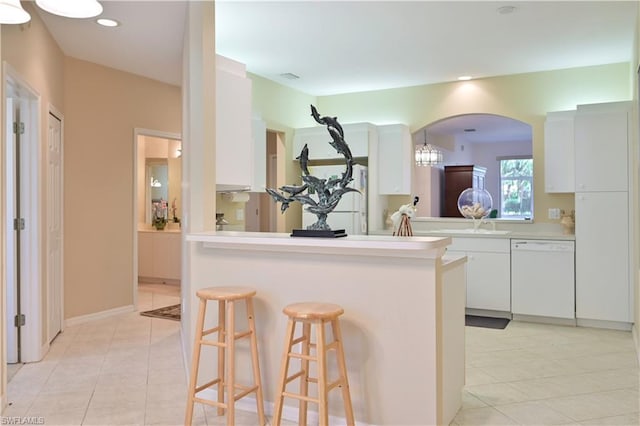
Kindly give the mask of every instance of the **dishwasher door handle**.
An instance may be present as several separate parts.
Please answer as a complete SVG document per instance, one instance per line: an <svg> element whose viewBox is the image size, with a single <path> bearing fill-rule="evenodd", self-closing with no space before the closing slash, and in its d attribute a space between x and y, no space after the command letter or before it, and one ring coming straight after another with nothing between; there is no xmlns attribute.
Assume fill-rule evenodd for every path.
<svg viewBox="0 0 640 426"><path fill-rule="evenodd" d="M574 251L574 245L571 243L560 243L538 242L529 242L523 241L521 242L516 242L512 243L512 251L524 251L557 252L565 252Z"/></svg>

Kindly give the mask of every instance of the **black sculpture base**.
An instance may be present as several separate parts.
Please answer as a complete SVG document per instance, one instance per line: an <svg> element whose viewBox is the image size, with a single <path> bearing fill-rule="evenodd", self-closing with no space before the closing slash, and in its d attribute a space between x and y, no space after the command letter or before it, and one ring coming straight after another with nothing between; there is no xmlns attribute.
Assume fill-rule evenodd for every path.
<svg viewBox="0 0 640 426"><path fill-rule="evenodd" d="M333 238L346 237L347 235L344 229L336 230L319 230L297 229L293 229L290 236L295 237L310 237Z"/></svg>

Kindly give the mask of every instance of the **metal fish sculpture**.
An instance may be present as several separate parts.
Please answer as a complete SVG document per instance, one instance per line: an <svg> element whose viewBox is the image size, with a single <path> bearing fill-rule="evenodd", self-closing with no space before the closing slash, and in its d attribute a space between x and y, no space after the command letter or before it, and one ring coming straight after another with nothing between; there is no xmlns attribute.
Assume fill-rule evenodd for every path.
<svg viewBox="0 0 640 426"><path fill-rule="evenodd" d="M309 159L309 149L306 143L297 158L302 173L301 177L303 185L282 185L278 190L267 188L266 190L276 202L281 202L281 212L285 212L291 203L297 201L305 206L306 211L313 213L317 216L318 220L306 229L317 230L331 230L330 226L326 222L328 214L334 210L344 194L350 192L360 192L356 189L347 187L352 180L354 160L349 147L344 138L344 131L336 117L320 116L315 106L311 105L311 115L317 123L324 125L332 139L328 143L340 154L345 157L345 170L340 177L335 177L328 179L322 179L311 175L308 167ZM302 193L307 190L307 194Z"/></svg>

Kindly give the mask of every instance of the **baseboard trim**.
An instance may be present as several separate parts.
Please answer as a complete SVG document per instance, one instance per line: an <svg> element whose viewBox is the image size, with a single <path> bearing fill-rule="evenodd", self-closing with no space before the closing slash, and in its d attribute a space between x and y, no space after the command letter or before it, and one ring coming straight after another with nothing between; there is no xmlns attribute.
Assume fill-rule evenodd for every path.
<svg viewBox="0 0 640 426"><path fill-rule="evenodd" d="M466 308L464 312L468 315L481 316L485 317L498 318L512 319L512 313L505 311L499 311L489 310L470 308Z"/></svg>
<svg viewBox="0 0 640 426"><path fill-rule="evenodd" d="M571 326L575 327L577 325L575 319L553 317L537 316L531 315L513 314L512 320L515 321L529 322L547 324L560 325Z"/></svg>
<svg viewBox="0 0 640 426"><path fill-rule="evenodd" d="M602 320L585 319L577 318L577 325L581 327L587 327L608 329L626 331L632 331L632 323L612 321Z"/></svg>
<svg viewBox="0 0 640 426"><path fill-rule="evenodd" d="M106 318L121 314L133 312L137 309L132 305L128 305L120 307L107 310L85 315L69 318L65 320L65 327L72 326L89 322Z"/></svg>
<svg viewBox="0 0 640 426"><path fill-rule="evenodd" d="M240 410L255 413L257 413L256 400L255 398L247 396L237 401L235 407ZM282 415L282 419L296 423L298 422L298 408L292 407L287 405L283 405ZM202 398L217 401L217 390L213 389L207 389L200 392L199 395ZM307 416L307 424L318 424L318 413L315 411L309 410ZM332 416L330 414L328 423L341 425L346 424L346 419L342 417ZM274 402L265 401L264 405L265 415L268 416L272 416L274 409ZM376 426L356 420L355 425L358 426Z"/></svg>
<svg viewBox="0 0 640 426"><path fill-rule="evenodd" d="M180 279L158 278L154 277L150 277L138 276L138 282L140 283L153 284L163 284L170 285L179 286L181 285L181 281Z"/></svg>
<svg viewBox="0 0 640 426"><path fill-rule="evenodd" d="M638 324L634 324L632 327L632 335L635 345L636 354L638 359L639 365L640 363L640 338Z"/></svg>

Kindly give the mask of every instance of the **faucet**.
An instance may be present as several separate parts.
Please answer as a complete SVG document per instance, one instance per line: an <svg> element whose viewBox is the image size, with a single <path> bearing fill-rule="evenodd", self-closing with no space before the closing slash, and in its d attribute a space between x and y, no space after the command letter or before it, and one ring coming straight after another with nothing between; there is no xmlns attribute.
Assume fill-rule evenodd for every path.
<svg viewBox="0 0 640 426"><path fill-rule="evenodd" d="M490 220L484 219L480 222L484 224L490 223L493 231L496 231L496 224L495 220Z"/></svg>
<svg viewBox="0 0 640 426"><path fill-rule="evenodd" d="M473 219L473 227L474 231L478 231L478 230L482 224L491 224L493 232L494 231L496 231L496 224L494 220L482 219Z"/></svg>

